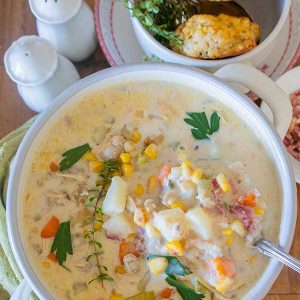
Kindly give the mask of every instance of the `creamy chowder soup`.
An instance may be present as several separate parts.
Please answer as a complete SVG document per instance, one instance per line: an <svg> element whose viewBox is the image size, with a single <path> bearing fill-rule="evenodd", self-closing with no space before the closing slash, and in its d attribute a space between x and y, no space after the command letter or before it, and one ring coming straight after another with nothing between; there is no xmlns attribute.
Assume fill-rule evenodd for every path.
<svg viewBox="0 0 300 300"><path fill-rule="evenodd" d="M253 249L252 242L261 236L277 242L280 223L281 197L280 185L273 164L261 143L242 120L217 100L199 91L169 83L152 81L118 85L96 91L69 104L35 146L26 175L22 225L25 248L36 273L56 299L123 300L181 299L185 300L208 299L241 299L261 275L268 261Z"/></svg>

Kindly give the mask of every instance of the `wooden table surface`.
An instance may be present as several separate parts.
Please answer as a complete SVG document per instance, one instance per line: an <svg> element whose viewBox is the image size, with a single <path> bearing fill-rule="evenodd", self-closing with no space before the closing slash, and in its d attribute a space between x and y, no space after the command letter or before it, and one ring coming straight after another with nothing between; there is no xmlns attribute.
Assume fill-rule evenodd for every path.
<svg viewBox="0 0 300 300"><path fill-rule="evenodd" d="M35 114L23 102L20 98L17 91L16 86L8 77L5 72L3 61L3 56L5 51L14 40L23 35L27 35L36 34L35 20L30 11L26 0L3 0L1 1L0 18L0 108L0 138L18 127ZM265 299L270 300L300 300L300 275L284 267L279 277L272 288L269 294ZM95 53L86 61L76 64L77 69L82 77L108 67L110 67L104 56L99 46ZM298 218L296 231L291 251L292 255L300 259L300 218ZM299 201L300 195L300 185L297 186ZM93 7L93 1L89 0L88 3ZM300 204L297 211L300 215Z"/></svg>

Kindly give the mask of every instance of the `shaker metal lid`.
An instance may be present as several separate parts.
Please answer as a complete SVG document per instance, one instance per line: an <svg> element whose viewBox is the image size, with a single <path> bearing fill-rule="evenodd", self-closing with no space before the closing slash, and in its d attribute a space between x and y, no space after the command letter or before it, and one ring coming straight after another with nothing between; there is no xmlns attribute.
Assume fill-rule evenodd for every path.
<svg viewBox="0 0 300 300"><path fill-rule="evenodd" d="M82 0L29 0L29 4L32 12L36 18L44 22L49 23L59 23L64 22L68 20L74 16L79 10L82 4Z"/></svg>
<svg viewBox="0 0 300 300"><path fill-rule="evenodd" d="M41 84L51 77L57 68L58 58L57 54L53 46L46 40L37 36L24 36L12 43L12 44L6 52L4 58L4 62L6 71L12 80L19 84L26 85L32 85Z"/></svg>

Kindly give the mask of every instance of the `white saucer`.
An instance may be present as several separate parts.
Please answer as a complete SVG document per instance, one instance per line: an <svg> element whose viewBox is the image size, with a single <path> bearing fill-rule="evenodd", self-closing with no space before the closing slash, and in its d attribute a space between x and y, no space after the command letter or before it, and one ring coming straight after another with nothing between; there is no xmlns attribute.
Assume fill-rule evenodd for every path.
<svg viewBox="0 0 300 300"><path fill-rule="evenodd" d="M133 31L128 11L123 6L122 1L108 0L95 0L95 16L98 38L104 54L107 59L112 66L128 63L134 63L141 62L145 55L138 42ZM263 64L256 66L272 78L276 79L295 64L300 55L300 0L292 0L292 7L290 11L290 15L278 39L278 43L271 55L267 58Z"/></svg>
<svg viewBox="0 0 300 300"><path fill-rule="evenodd" d="M300 66L291 70L284 74L276 81L279 86L281 87L284 92L289 95L295 92L300 90L300 79L299 81L300 75ZM297 161L293 156L289 154L290 160L292 164L294 172L296 182L300 183L300 161Z"/></svg>

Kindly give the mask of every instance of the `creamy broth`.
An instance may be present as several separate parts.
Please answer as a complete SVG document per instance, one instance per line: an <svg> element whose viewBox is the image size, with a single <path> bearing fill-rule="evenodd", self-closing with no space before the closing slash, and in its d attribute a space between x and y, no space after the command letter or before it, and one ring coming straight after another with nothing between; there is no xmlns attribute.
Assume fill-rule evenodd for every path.
<svg viewBox="0 0 300 300"><path fill-rule="evenodd" d="M196 291L195 278L200 279L212 292L200 286L200 291L205 292L207 300L211 294L218 298L240 299L261 275L269 261L251 248L251 241L261 235L274 242L278 242L281 208L281 190L274 166L264 148L245 123L218 101L197 90L164 82L148 82L128 83L99 90L73 102L39 142L26 173L22 227L26 251L37 274L57 299L73 299L108 300L114 294L119 294L126 298L142 292L137 286L149 269L147 258L149 254L176 256L193 273L186 276L185 283ZM127 223L118 232L117 223L109 223L118 213L110 213L111 208L103 207L103 224L96 225L95 237L103 246L98 257L100 264L108 267L106 273L114 280L94 281L89 283L98 273L95 256L85 261L95 250L84 236L90 228L86 221L91 219L93 208L88 206L90 197L97 196L100 169L86 155L69 169L62 172L56 170L64 152L87 143L90 145L92 154L100 161L117 153L116 159L120 159L119 152L130 152L133 173L125 177L126 170L121 168L119 174L114 173L113 181L104 201L109 202L110 188L126 183L126 206L124 214ZM54 215L61 223L70 221L73 255L68 254L64 263L70 272L48 258L54 237L42 238L41 231ZM196 140L191 133L191 126L184 122L188 112L198 112L204 111L209 116L216 111L220 117L220 128L205 140ZM163 299L160 292L168 286L165 273L155 274L150 270L150 280L142 290L154 291L155 299ZM215 222L208 229L192 222L195 207ZM168 232L168 222L162 214L174 212L176 222L187 229L182 232ZM157 181L152 190L149 186L149 177L156 178L165 164L170 169L160 185ZM131 252L126 249L125 265L120 262L120 244L125 242L136 247ZM158 156L150 159L143 151L153 143ZM222 277L216 270L224 264L235 269ZM175 239L183 248L183 253L166 246ZM183 299L173 287L169 299ZM230 281L223 290L220 283L224 276ZM196 169L202 171L197 181L192 174ZM240 232L233 224L236 220L245 232ZM190 190L182 185L183 179L192 186ZM229 192L222 183L221 173L229 187ZM210 185L202 198L204 183ZM150 224L155 231L154 238L149 232ZM114 136L118 138L114 146L112 140ZM183 215L182 224L176 219ZM201 226L205 232L197 232ZM103 203L102 197L99 206Z"/></svg>

